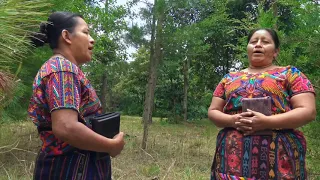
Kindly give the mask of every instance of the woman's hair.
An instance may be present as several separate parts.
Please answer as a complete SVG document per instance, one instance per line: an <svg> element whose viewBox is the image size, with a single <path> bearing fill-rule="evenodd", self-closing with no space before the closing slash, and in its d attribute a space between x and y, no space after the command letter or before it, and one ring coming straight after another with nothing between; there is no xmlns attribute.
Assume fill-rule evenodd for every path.
<svg viewBox="0 0 320 180"><path fill-rule="evenodd" d="M275 48L278 49L280 45L279 37L278 36L276 31L272 29L268 28L259 28L251 30L248 36L247 43L249 43L251 38L256 31L263 30L267 31L271 36L275 44Z"/></svg>
<svg viewBox="0 0 320 180"><path fill-rule="evenodd" d="M83 18L81 15L68 12L55 12L51 14L46 22L40 24L40 31L39 33L35 33L33 34L31 39L33 44L37 47L42 46L46 43L49 43L51 49L54 49L58 47L58 41L62 31L66 30L72 33L74 29L77 24L77 17Z"/></svg>

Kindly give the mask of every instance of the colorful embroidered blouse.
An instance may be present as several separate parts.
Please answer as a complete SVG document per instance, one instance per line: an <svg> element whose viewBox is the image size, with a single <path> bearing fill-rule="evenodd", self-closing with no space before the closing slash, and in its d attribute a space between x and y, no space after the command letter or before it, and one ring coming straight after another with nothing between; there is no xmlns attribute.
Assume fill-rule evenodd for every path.
<svg viewBox="0 0 320 180"><path fill-rule="evenodd" d="M214 96L219 97L226 100L226 104L223 110L226 113L231 114L241 112L242 103L241 102L242 98L246 98L263 97L270 96L272 100L272 110L273 114L283 113L292 110L289 102L291 97L297 94L305 92L315 93L312 85L305 75L299 70L295 67L291 66L286 67L282 67L267 71L263 73L255 74L250 74L246 72L232 72L224 76L222 80L221 80L213 94Z"/></svg>
<svg viewBox="0 0 320 180"><path fill-rule="evenodd" d="M43 64L35 78L33 86L33 92L28 110L29 115L31 119L37 127L51 127L51 112L58 109L72 109L78 112L81 117L86 117L92 115L97 115L101 113L101 104L95 91L82 71L76 65L61 57L53 57ZM43 142L42 151L50 155L58 155L64 153L73 148L70 145L60 140L49 130L40 132L40 138Z"/></svg>
<svg viewBox="0 0 320 180"><path fill-rule="evenodd" d="M271 135L255 135L245 136L240 132L232 128L224 128L218 133L214 159L211 171L211 179L227 180L240 179L256 180L257 179L307 179L307 174L305 165L306 145L305 139L300 131L291 129L287 130L274 130ZM244 72L232 72L224 76L214 91L213 95L226 101L223 111L228 114L240 113L242 109L242 98L252 98L270 96L272 101L272 110L273 114L283 113L291 110L290 98L296 94L308 92L314 93L313 86L304 74L295 67L289 66L278 68L257 74L251 74Z"/></svg>

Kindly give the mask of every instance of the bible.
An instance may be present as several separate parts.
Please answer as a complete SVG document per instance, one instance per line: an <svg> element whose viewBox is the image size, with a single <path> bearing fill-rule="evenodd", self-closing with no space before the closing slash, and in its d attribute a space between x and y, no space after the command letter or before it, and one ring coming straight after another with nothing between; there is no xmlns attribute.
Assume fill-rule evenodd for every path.
<svg viewBox="0 0 320 180"><path fill-rule="evenodd" d="M101 135L108 138L112 138L119 133L120 127L120 113L114 112L113 113L109 113L96 116L90 118L92 126L92 130ZM100 159L106 156L108 156L108 153L98 152L97 153L97 159Z"/></svg>
<svg viewBox="0 0 320 180"><path fill-rule="evenodd" d="M272 115L271 106L271 98L269 97L262 97L260 98L243 98L242 101L242 112L247 112L247 109L253 110L254 111L259 112L267 116L268 116ZM254 132L252 135L272 135L272 130L261 130L263 131Z"/></svg>

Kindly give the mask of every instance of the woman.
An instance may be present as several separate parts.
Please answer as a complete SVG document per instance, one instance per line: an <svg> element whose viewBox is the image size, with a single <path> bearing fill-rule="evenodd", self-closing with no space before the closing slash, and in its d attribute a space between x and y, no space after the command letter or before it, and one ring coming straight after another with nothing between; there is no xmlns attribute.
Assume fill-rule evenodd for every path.
<svg viewBox="0 0 320 180"><path fill-rule="evenodd" d="M214 91L212 101L208 111L209 119L217 126L223 128L218 134L217 139L216 150L212 167L211 179L303 179L307 179L307 174L305 164L306 146L306 142L302 133L295 129L304 125L315 119L316 114L315 103L315 92L310 82L304 74L295 67L291 66L283 67L278 66L273 63L279 52L279 40L275 31L270 29L256 29L249 33L247 49L249 63L249 67L239 72L232 72L224 76ZM246 112L242 112L242 98L248 98L267 97L271 97L272 103L272 116L266 116L261 113L249 110ZM259 131L267 130L272 128L272 135L257 135Z"/></svg>
<svg viewBox="0 0 320 180"><path fill-rule="evenodd" d="M101 159L96 159L96 152L104 152L109 153L113 157L121 153L124 146L123 133L121 132L112 139L105 138L91 130L89 124L84 121L86 117L101 114L101 104L92 86L79 67L83 64L90 61L94 45L94 41L89 34L89 29L87 24L80 15L67 12L56 12L50 15L46 24L41 24L40 29L41 33L34 37L33 41L36 46L42 45L47 41L53 51L53 56L43 64L35 78L33 86L33 92L28 111L32 120L37 127L43 144L35 163L34 179L111 179L111 164L109 155L105 158Z"/></svg>

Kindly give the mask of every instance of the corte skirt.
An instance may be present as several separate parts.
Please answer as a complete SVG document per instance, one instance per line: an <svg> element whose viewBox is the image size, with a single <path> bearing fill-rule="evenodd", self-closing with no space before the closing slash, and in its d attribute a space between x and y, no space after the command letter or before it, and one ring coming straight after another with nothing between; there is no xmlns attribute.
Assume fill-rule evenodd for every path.
<svg viewBox="0 0 320 180"><path fill-rule="evenodd" d="M47 155L43 152L40 151L37 157L35 164L34 176L33 179L36 180L97 180L111 180L111 161L109 156L106 156L105 158L97 160L95 152L87 151L78 151L76 150L63 155L51 156Z"/></svg>
<svg viewBox="0 0 320 180"><path fill-rule="evenodd" d="M217 137L216 150L211 170L211 180L229 180L246 179L251 180L282 179L298 179L303 180L307 179L307 175L305 163L306 147L306 141L302 133L296 130L275 130L269 135L259 135L243 136L243 134L236 130L231 128L225 128L220 131Z"/></svg>

